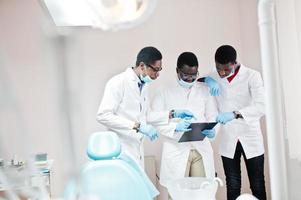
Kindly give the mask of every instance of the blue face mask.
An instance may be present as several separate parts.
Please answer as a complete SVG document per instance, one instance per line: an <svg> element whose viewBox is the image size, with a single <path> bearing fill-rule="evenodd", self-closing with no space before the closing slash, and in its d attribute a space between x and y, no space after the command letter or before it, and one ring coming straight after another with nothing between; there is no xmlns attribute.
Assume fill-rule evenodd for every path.
<svg viewBox="0 0 301 200"><path fill-rule="evenodd" d="M192 82L188 82L181 80L183 79L178 79L178 82L182 87L190 89L194 84L195 84L196 80Z"/></svg>
<svg viewBox="0 0 301 200"><path fill-rule="evenodd" d="M151 79L149 75L143 76L144 75L140 75L140 80L146 83L149 83L153 81L153 79Z"/></svg>

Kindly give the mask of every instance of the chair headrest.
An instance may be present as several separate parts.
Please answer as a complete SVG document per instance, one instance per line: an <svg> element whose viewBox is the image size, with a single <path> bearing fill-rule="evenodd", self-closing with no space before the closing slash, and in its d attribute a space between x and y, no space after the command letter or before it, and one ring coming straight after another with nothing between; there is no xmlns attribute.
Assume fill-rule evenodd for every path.
<svg viewBox="0 0 301 200"><path fill-rule="evenodd" d="M97 132L92 134L89 139L87 151L88 156L93 160L106 160L111 159L120 155L121 151L121 146L120 141L118 137L114 132L108 131L105 131L101 132Z"/></svg>

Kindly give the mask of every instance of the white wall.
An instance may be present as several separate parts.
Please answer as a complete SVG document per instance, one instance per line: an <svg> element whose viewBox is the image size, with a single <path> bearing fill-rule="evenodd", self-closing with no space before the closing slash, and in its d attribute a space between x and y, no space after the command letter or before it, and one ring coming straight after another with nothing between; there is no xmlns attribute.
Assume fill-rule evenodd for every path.
<svg viewBox="0 0 301 200"><path fill-rule="evenodd" d="M89 134L102 128L95 120L96 111L101 98L105 83L111 76L134 64L136 54L143 46L152 45L160 49L163 55L163 70L158 80L151 87L155 89L173 80L177 56L184 51L192 51L198 56L200 65L199 69L201 74L209 72L213 67L214 61L213 57L215 50L219 45L227 43L233 45L237 48L240 60L246 65L260 70L260 59L257 20L256 1L250 0L160 0L155 12L146 23L134 29L112 33L84 28L74 30L65 41L54 42L55 38L47 38L40 23L44 16L36 1L26 1L9 0L0 2L0 40L2 56L6 64L0 68L7 71L7 76L11 81L12 89L20 106L24 111L24 116L34 151L41 151L48 152L50 157L55 159L54 195L61 194L68 166L64 163L69 160L68 154L64 154L68 148L68 141L64 141L68 127L64 121L63 92L60 85L65 77L61 75L62 67L66 66L69 89L67 92L71 94L68 108L71 108L71 125L75 143L77 159L83 164L86 160L85 149ZM6 122L6 127L1 129L1 141L8 141L13 142L22 136L22 131L14 130L14 135L7 131L23 122L17 119L9 120L6 114L1 116ZM156 155L158 166L160 162L161 142L159 141L151 144L146 142L146 155ZM217 154L216 161L218 175L223 178L223 171L220 158ZM60 63L62 48L65 48L66 56L66 65ZM244 173L243 184L243 191L249 191L246 175ZM225 186L219 190L218 199L225 199ZM12 156L11 145L6 145L4 150L9 150L9 156ZM14 113L14 110L5 110L6 113ZM217 149L218 138L214 145L215 151ZM163 192L161 199L167 194L160 188ZM18 140L21 147L22 141Z"/></svg>
<svg viewBox="0 0 301 200"><path fill-rule="evenodd" d="M54 186L55 194L62 190L64 182L65 171L67 171L64 167L68 158L61 152L66 152L69 148L61 141L66 141L63 137L65 133L65 126L62 122L59 91L60 87L57 74L58 68L56 55L54 50L55 46L50 38L47 38L42 26L41 21L45 18L37 1L27 1L9 0L0 2L0 97L1 101L0 112L0 156L6 160L12 159L15 154L21 159L26 159L28 153L47 152L49 157L55 159L54 168Z"/></svg>
<svg viewBox="0 0 301 200"><path fill-rule="evenodd" d="M276 0L277 33L278 35L280 74L282 81L283 95L283 99L285 110L284 122L285 128L285 137L287 144L287 158L288 180L289 199L294 200L300 199L301 193L299 184L301 180L301 148L300 143L301 139L299 122L299 118L301 111L301 107L299 106L301 99L301 90L296 88L299 86L301 70L301 14L301 2L298 0Z"/></svg>

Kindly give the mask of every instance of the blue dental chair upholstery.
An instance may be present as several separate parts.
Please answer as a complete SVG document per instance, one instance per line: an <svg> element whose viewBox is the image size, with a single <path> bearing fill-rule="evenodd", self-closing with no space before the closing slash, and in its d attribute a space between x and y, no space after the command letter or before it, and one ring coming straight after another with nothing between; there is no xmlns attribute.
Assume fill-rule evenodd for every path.
<svg viewBox="0 0 301 200"><path fill-rule="evenodd" d="M93 160L85 166L80 175L81 196L92 197L102 200L151 200L160 193L157 190L150 181L144 172L130 157L121 154L121 147L118 136L115 133L107 131L108 132L97 132L91 135L88 145L87 152L89 158Z"/></svg>

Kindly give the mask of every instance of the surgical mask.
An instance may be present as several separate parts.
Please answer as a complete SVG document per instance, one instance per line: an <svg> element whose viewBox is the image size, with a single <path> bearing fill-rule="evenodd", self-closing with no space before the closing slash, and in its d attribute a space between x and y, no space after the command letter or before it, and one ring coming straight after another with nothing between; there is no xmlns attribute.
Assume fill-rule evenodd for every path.
<svg viewBox="0 0 301 200"><path fill-rule="evenodd" d="M153 79L151 79L149 75L143 76L144 75L140 75L140 80L146 83L149 83L153 81Z"/></svg>
<svg viewBox="0 0 301 200"><path fill-rule="evenodd" d="M225 77L222 78L224 79L228 78L235 74L235 70L234 67L233 67L230 73L228 73L230 74Z"/></svg>
<svg viewBox="0 0 301 200"><path fill-rule="evenodd" d="M195 84L196 80L192 82L187 82L181 79L178 79L178 83L183 87L186 88L190 88Z"/></svg>

